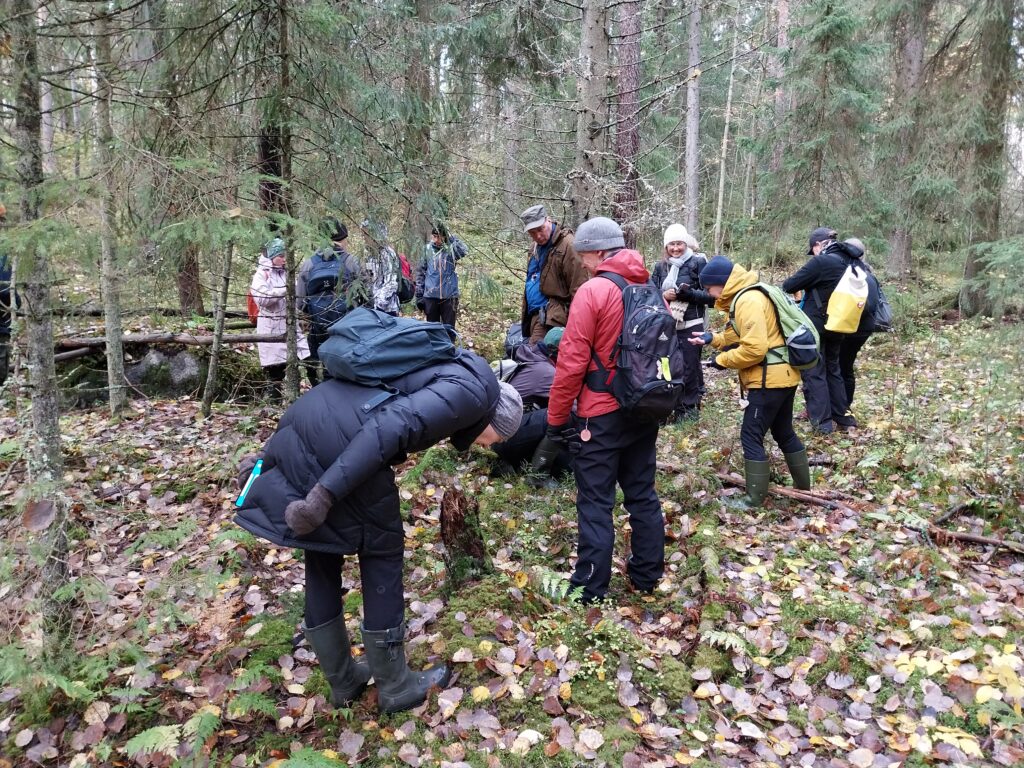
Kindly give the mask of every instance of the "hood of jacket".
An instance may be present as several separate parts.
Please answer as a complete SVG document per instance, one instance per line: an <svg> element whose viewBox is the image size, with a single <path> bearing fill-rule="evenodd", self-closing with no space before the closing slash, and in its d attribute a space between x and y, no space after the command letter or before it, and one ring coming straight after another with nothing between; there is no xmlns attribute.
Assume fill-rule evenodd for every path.
<svg viewBox="0 0 1024 768"><path fill-rule="evenodd" d="M715 308L728 313L733 299L738 292L758 282L759 274L753 270L749 271L738 264L734 264L732 271L720 295L715 303Z"/></svg>
<svg viewBox="0 0 1024 768"><path fill-rule="evenodd" d="M275 267L271 259L266 256L261 254L258 258L258 263L261 268L284 270L284 267Z"/></svg>
<svg viewBox="0 0 1024 768"><path fill-rule="evenodd" d="M650 273L644 264L643 256L637 251L629 249L620 249L611 257L600 263L596 272L611 272L620 275L632 283L646 283L650 277Z"/></svg>

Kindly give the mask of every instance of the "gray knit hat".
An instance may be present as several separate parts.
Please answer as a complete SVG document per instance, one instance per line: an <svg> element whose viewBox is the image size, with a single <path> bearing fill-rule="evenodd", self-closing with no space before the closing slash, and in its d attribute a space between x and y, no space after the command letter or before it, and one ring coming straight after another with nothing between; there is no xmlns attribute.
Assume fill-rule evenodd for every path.
<svg viewBox="0 0 1024 768"><path fill-rule="evenodd" d="M523 406L522 399L518 391L511 385L501 380L499 384L501 390L495 411L489 423L503 440L508 440L518 431L523 415Z"/></svg>
<svg viewBox="0 0 1024 768"><path fill-rule="evenodd" d="M620 226L610 218L602 217L595 217L584 222L577 228L574 239L574 246L577 252L602 251L626 247L623 232Z"/></svg>

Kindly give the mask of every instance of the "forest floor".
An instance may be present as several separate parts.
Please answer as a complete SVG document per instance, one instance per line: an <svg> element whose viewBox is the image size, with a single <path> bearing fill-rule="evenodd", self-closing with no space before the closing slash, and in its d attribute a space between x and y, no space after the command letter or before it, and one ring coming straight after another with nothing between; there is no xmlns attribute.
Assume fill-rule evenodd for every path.
<svg viewBox="0 0 1024 768"><path fill-rule="evenodd" d="M454 658L453 681L414 712L379 717L372 688L348 710L325 704L326 685L308 645L299 634L303 579L302 554L269 546L231 523L238 457L259 447L275 428L279 408L224 403L203 421L196 400L136 401L124 421L111 424L104 409L68 413L62 423L73 512L69 533L79 622L64 670L42 667L32 656L40 641L31 574L32 536L9 510L0 516L0 621L9 634L0 650L0 768L13 765L184 765L635 766L816 766L1021 765L1024 754L1024 556L1001 547L961 542L928 528L928 522L955 511L939 528L994 537L1024 547L1024 359L1020 326L973 323L918 328L906 336L876 336L862 352L855 410L862 427L854 433L812 438L799 421L813 459L815 487L834 509L774 495L760 511L742 508L738 490L718 475L742 470L734 375L710 371L702 420L661 430L658 484L667 520L667 572L653 597L630 593L623 573L629 538L624 511L617 508L617 555L611 593L603 606L582 607L566 599L558 587L575 554L574 488L570 478L552 492L489 477L486 451L460 455L444 445L414 457L399 470L407 537L406 586L412 663ZM478 502L495 572L467 590L447 591L438 535L439 499L453 485ZM14 416L0 417L0 509L13 510L22 501L24 462ZM361 597L354 563L346 563L346 616L357 643ZM494 349L505 321L478 317L463 331L481 347ZM790 481L776 450L776 481Z"/></svg>

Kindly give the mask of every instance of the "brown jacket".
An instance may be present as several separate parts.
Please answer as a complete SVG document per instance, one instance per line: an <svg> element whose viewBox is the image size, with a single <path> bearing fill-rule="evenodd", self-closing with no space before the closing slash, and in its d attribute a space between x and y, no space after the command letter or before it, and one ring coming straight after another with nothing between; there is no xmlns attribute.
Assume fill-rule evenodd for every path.
<svg viewBox="0 0 1024 768"><path fill-rule="evenodd" d="M541 271L540 282L540 290L548 300L545 321L545 325L565 327L568 319L569 306L576 292L591 276L575 251L573 233L571 229L557 225L554 242ZM529 337L531 323L524 292L522 303L521 323L524 336ZM529 252L529 260L535 256L537 245L533 244Z"/></svg>

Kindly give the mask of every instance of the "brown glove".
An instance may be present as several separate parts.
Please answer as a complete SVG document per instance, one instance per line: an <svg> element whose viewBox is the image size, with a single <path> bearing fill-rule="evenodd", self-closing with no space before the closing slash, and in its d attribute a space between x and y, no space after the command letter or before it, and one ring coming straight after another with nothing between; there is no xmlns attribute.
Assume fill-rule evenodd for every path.
<svg viewBox="0 0 1024 768"><path fill-rule="evenodd" d="M323 524L334 502L334 497L325 487L317 483L309 492L305 499L293 501L286 507L285 512L286 521L290 529L297 535L307 535Z"/></svg>
<svg viewBox="0 0 1024 768"><path fill-rule="evenodd" d="M257 461L263 457L263 452L255 454L248 454L241 459L238 469L238 475L236 479L237 488L241 490L247 481Z"/></svg>

